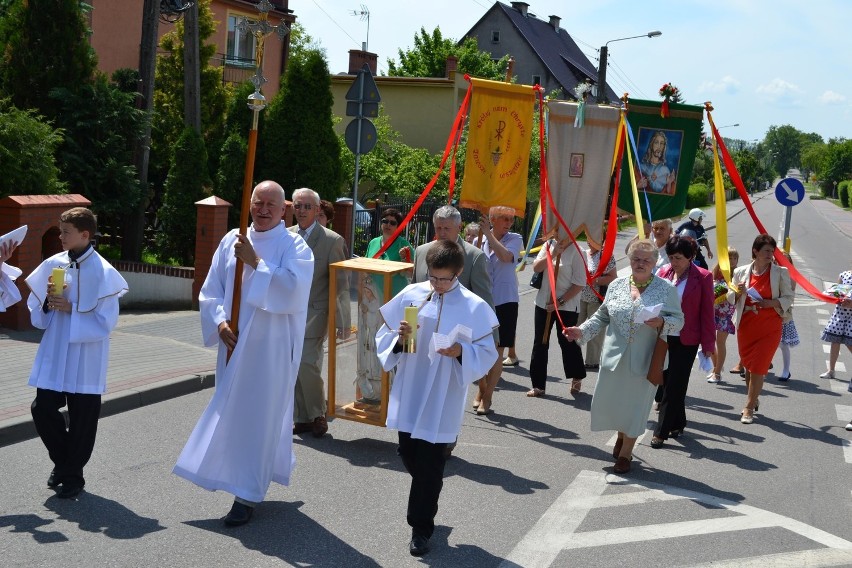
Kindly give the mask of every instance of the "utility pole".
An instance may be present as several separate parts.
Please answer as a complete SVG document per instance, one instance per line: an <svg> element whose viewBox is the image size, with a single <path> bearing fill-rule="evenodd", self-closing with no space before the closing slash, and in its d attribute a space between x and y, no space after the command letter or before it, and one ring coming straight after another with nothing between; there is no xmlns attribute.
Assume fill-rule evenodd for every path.
<svg viewBox="0 0 852 568"><path fill-rule="evenodd" d="M200 89L200 66L199 55L200 51L199 38L199 10L198 3L194 2L184 15L184 51L183 55L184 65L184 121L186 126L192 128L197 132L201 134Z"/></svg>
<svg viewBox="0 0 852 568"><path fill-rule="evenodd" d="M146 115L143 135L136 143L134 154L134 165L137 171L142 197L135 210L127 212L124 219L121 258L125 260L141 261L146 208L149 197L148 174L151 134L151 117L153 105L154 81L158 35L160 0L143 0L142 29L139 56L139 91L138 106Z"/></svg>

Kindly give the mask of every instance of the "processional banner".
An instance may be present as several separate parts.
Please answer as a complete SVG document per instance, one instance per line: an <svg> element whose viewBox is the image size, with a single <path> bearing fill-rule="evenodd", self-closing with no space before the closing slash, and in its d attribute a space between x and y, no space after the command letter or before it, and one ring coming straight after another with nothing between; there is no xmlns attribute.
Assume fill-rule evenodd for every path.
<svg viewBox="0 0 852 568"><path fill-rule="evenodd" d="M680 217L684 211L703 120L703 106L669 103L669 116L664 119L661 115L662 102L629 99L627 118L635 143L635 175L642 208L642 216L645 221L671 217ZM622 175L618 208L635 214L632 188L629 175ZM626 153L623 168L629 168Z"/></svg>
<svg viewBox="0 0 852 568"><path fill-rule="evenodd" d="M523 217L525 213L531 138L533 134L533 118L535 91L532 86L518 85L472 78L467 148L460 200L460 207L477 209L485 214L490 206L501 205L515 208L517 216Z"/></svg>
<svg viewBox="0 0 852 568"><path fill-rule="evenodd" d="M619 121L619 109L613 107L586 104L584 125L580 128L573 125L580 104L562 101L549 101L548 106L548 132L547 163L549 187L558 211L573 234L577 235L583 231L595 242L601 243L612 169L614 149ZM547 227L557 227L553 212L548 210Z"/></svg>

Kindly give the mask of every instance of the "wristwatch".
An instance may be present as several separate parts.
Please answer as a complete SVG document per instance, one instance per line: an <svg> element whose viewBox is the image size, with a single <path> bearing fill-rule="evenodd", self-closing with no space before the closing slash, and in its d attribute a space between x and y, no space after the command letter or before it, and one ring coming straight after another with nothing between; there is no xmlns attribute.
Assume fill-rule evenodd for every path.
<svg viewBox="0 0 852 568"><path fill-rule="evenodd" d="M565 304L565 299L564 299L561 297L557 299L558 305L561 306Z"/></svg>

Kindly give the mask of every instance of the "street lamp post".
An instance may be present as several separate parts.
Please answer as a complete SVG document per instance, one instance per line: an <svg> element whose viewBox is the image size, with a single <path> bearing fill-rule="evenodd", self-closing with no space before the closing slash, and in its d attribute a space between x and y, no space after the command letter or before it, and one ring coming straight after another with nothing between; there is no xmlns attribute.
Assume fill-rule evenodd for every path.
<svg viewBox="0 0 852 568"><path fill-rule="evenodd" d="M606 91L606 76L608 53L608 44L613 42L626 40L645 37L652 38L662 35L662 31L652 31L645 34L615 39L607 41L600 49L600 57L598 75L598 84L597 103L608 103Z"/></svg>

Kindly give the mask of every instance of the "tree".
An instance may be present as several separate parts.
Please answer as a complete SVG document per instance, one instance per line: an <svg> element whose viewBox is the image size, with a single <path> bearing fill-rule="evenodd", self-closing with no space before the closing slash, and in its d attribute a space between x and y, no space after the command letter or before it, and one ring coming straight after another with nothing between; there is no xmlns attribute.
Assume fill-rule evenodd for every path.
<svg viewBox="0 0 852 568"><path fill-rule="evenodd" d="M776 170L783 175L789 169L801 165L801 157L802 133L792 126L788 125L784 125L779 127L774 125L769 128L765 137L764 142L768 149L769 153L772 157L772 162Z"/></svg>
<svg viewBox="0 0 852 568"><path fill-rule="evenodd" d="M196 231L196 209L195 202L205 197L205 187L209 185L209 179L207 171L207 157L203 138L193 128L184 128L183 132L176 144L172 156L171 166L166 182L163 204L158 213L162 226L156 237L161 259L172 259L186 266L193 264Z"/></svg>
<svg viewBox="0 0 852 568"><path fill-rule="evenodd" d="M61 131L56 130L33 110L21 110L11 105L8 99L0 100L0 163L3 167L0 183L0 197L11 195L46 194L58 194L66 192L65 184L59 180L59 173L54 156L57 147L61 144L63 139Z"/></svg>
<svg viewBox="0 0 852 568"><path fill-rule="evenodd" d="M258 162L256 170L257 179L274 179L288 192L301 187L308 187L316 191L325 198L333 201L340 193L342 179L340 157L340 144L333 128L331 83L326 61L320 51L312 50L307 52L305 58L291 61L286 72L281 90L272 100L268 109L263 130L259 134Z"/></svg>
<svg viewBox="0 0 852 568"><path fill-rule="evenodd" d="M852 140L845 140L831 139L827 146L824 159L823 184L822 189L824 194L836 197L835 185L841 181L852 178Z"/></svg>
<svg viewBox="0 0 852 568"><path fill-rule="evenodd" d="M184 94L183 21L178 21L172 31L163 36L159 47L167 53L158 57L156 71L151 150L151 179L154 184L162 184L168 171L173 147L183 131ZM210 7L210 0L200 0L198 7L198 18L201 70L201 114L202 134L212 162L208 164L207 171L216 171L218 167L219 148L224 138L224 120L228 94L222 83L222 68L212 67L209 63L216 53L217 48L214 43L204 43L217 30Z"/></svg>
<svg viewBox="0 0 852 568"><path fill-rule="evenodd" d="M305 60L311 51L317 51L325 55L325 50L321 46L320 42L310 35L307 32L303 26L295 21L291 26L289 38L289 50L288 63L294 60ZM281 81L284 80L282 75Z"/></svg>
<svg viewBox="0 0 852 568"><path fill-rule="evenodd" d="M414 36L414 48L406 51L398 50L400 63L388 58L388 73L392 76L431 77L446 77L446 61L449 56L458 57L458 72L477 77L499 81L504 81L509 56L505 56L497 61L493 61L489 52L479 50L476 38L467 38L460 44L443 37L438 26L430 36L422 26L419 35Z"/></svg>
<svg viewBox="0 0 852 568"><path fill-rule="evenodd" d="M58 149L57 158L62 174L72 192L82 194L92 201L92 208L96 213L117 216L136 208L141 198L139 183L133 161L133 144L142 133L144 125L144 113L135 107L136 93L122 92L117 84L109 84L104 74L98 74L94 81L74 91L63 88L55 89L51 95L58 105L57 125L65 131L65 139Z"/></svg>
<svg viewBox="0 0 852 568"><path fill-rule="evenodd" d="M407 146L401 140L401 135L392 128L388 117L381 108L379 115L374 121L377 131L377 143L374 149L360 157L359 182L363 183L372 181L374 186L368 195L359 195L359 199L386 193L405 199L413 199L420 195L438 169L440 162L440 156L432 155L425 149ZM341 142L341 156L345 179L351 183L354 178L354 154ZM429 197L445 201L447 195L449 162Z"/></svg>
<svg viewBox="0 0 852 568"><path fill-rule="evenodd" d="M91 82L96 65L96 56L88 41L89 32L79 0L13 0L5 15L0 18L0 45L4 46L0 63L0 90L18 109L37 109L49 119L55 118L58 110L57 100L48 97L53 88L64 88L72 92Z"/></svg>

